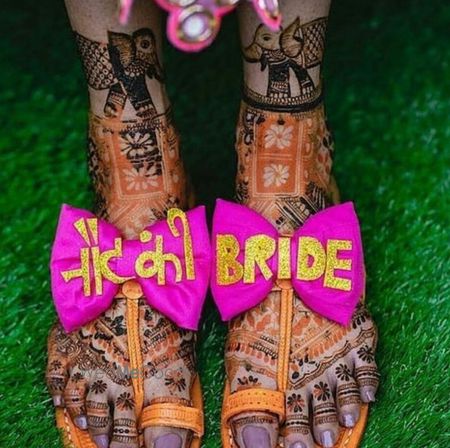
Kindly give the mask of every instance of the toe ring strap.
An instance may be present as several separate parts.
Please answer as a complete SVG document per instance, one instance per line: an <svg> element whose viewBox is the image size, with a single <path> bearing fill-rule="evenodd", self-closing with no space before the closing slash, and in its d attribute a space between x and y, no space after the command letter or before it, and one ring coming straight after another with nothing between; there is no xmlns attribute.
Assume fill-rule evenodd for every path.
<svg viewBox="0 0 450 448"><path fill-rule="evenodd" d="M222 420L227 422L234 416L243 412L269 412L278 416L280 422L283 422L285 418L285 396L283 392L264 389L246 389L230 394L227 398L224 403L222 411Z"/></svg>
<svg viewBox="0 0 450 448"><path fill-rule="evenodd" d="M203 413L201 410L195 408L172 403L160 403L156 404L153 404L144 408L141 415L141 427L144 429L151 426L163 426L177 428L187 429L192 431L196 437L202 437L204 432Z"/></svg>

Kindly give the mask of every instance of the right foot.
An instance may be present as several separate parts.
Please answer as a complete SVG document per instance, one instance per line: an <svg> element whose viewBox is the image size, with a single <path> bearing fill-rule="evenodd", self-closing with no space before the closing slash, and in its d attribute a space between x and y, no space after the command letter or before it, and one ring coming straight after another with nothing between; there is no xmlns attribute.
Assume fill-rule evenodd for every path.
<svg viewBox="0 0 450 448"><path fill-rule="evenodd" d="M180 329L158 312L148 306L137 283L127 282L109 310L99 318L70 334L65 334L60 325L55 325L49 339L48 384L56 406L65 406L74 422L80 429L89 431L98 448L138 447L136 416L142 407L157 403L175 403L192 407L190 392L195 376L194 333ZM119 120L90 117L89 169L94 181L99 214L117 226L128 238L135 238L142 228L165 216L166 209L173 207L186 208L185 177L178 151L178 140L168 115L163 115L151 120L139 120L123 123ZM152 427L145 430L146 446L178 448L188 446L191 435L188 431L175 428ZM131 370L128 333L133 330L139 332L144 380L144 403L138 403L130 376L123 373ZM132 299L137 299L138 315L137 322L128 321L128 305L126 297L131 287Z"/></svg>
<svg viewBox="0 0 450 448"><path fill-rule="evenodd" d="M146 226L165 217L168 208L188 208L188 198L184 168L180 157L178 137L173 125L163 81L163 72L160 60L160 10L151 1L135 1L128 23L124 26L117 24L117 1L65 0L88 84L91 108L88 147L89 172L94 184L97 216L114 224L125 238L135 238ZM159 403L169 403L192 406L191 388L196 378L194 349L195 337L193 332L182 330L147 304L137 283L131 281L124 284L110 309L97 319L70 334L65 334L59 325L54 326L48 341L49 353L47 380L56 407L64 406L78 427L89 431L98 447L138 448L136 417L142 407ZM189 446L190 431L177 428L150 426L143 431L147 448L180 448ZM122 373L142 363L144 374L143 385Z"/></svg>

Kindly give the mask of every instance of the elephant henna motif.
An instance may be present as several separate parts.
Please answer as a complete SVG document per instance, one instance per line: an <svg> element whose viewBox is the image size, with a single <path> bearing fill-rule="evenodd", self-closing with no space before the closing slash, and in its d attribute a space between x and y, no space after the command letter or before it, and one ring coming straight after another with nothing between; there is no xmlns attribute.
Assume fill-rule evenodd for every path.
<svg viewBox="0 0 450 448"><path fill-rule="evenodd" d="M156 110L146 83L146 77L163 83L163 71L157 56L155 36L150 29L142 28L130 35L124 33L108 32L108 43L98 42L89 39L75 32L75 35L88 84L92 89L99 90L109 89L104 110L105 115L109 117L120 116L128 99L139 117L152 117L156 115Z"/></svg>
<svg viewBox="0 0 450 448"><path fill-rule="evenodd" d="M264 95L254 91L247 86L245 94L247 103L256 107L263 105L266 110L287 111L293 112L311 109L319 104L321 100L320 81L314 82L310 70L321 65L327 20L326 18L320 18L301 26L299 17L287 27L278 33L271 32L261 24L256 30L253 42L243 50L244 59L249 63L260 63L262 71L268 71L268 78L267 89Z"/></svg>

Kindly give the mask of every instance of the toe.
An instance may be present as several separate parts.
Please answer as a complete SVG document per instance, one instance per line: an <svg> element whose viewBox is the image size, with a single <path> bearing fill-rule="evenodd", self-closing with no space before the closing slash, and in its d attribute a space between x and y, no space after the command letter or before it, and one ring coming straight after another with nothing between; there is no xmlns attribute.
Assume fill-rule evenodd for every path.
<svg viewBox="0 0 450 448"><path fill-rule="evenodd" d="M154 405L170 403L176 406L185 407L192 407L191 390L196 377L195 366L195 336L193 332L183 330L177 327L170 321L153 309L145 305L140 308L142 321L147 323L141 327L141 339L143 343L143 359L145 368L144 391L144 408ZM193 438L193 431L177 427L174 422L175 427L149 426L144 429L144 440L146 448L186 448L190 446Z"/></svg>
<svg viewBox="0 0 450 448"><path fill-rule="evenodd" d="M64 392L64 400L66 408L70 416L77 427L85 431L88 427L85 405L86 389L86 380L83 374L78 369L74 369L71 373Z"/></svg>
<svg viewBox="0 0 450 448"><path fill-rule="evenodd" d="M68 378L68 357L64 350L62 350L61 339L67 337L59 325L54 325L49 335L48 342L48 359L46 373L46 381L48 389L52 397L53 403L55 407L62 407L64 404L63 394Z"/></svg>
<svg viewBox="0 0 450 448"><path fill-rule="evenodd" d="M360 415L360 405L361 401L359 388L355 380L352 375L352 370L348 365L348 363L343 361L336 366L334 370L336 381L336 400L340 425L349 428L355 427Z"/></svg>
<svg viewBox="0 0 450 448"><path fill-rule="evenodd" d="M332 448L338 437L339 431L336 405L332 393L331 388L326 380L319 380L313 384L312 393L313 423L313 432L316 442L324 448Z"/></svg>
<svg viewBox="0 0 450 448"><path fill-rule="evenodd" d="M160 427L147 427L144 432L145 448L180 448L189 447L191 438L191 434L190 431L176 428Z"/></svg>
<svg viewBox="0 0 450 448"><path fill-rule="evenodd" d="M315 445L311 431L310 418L310 397L306 388L302 388L298 390L291 390L286 393L286 418L284 434L284 447L289 448L314 448Z"/></svg>
<svg viewBox="0 0 450 448"><path fill-rule="evenodd" d="M232 419L231 424L234 437L237 443L240 448L273 448L277 446L279 427L278 418L272 414L259 412L260 413L243 413L238 415Z"/></svg>
<svg viewBox="0 0 450 448"><path fill-rule="evenodd" d="M138 436L135 412L135 402L133 390L131 386L126 387L118 387L113 392L112 400L114 401L113 424L110 448L138 448Z"/></svg>
<svg viewBox="0 0 450 448"><path fill-rule="evenodd" d="M91 385L86 402L86 409L88 428L90 434L95 443L98 448L109 448L109 435L112 423L111 418L110 407L108 403L107 392L107 384L101 380L97 380Z"/></svg>
<svg viewBox="0 0 450 448"><path fill-rule="evenodd" d="M365 344L354 351L353 356L355 367L355 377L360 390L361 400L365 403L374 402L379 383L379 375L374 355L374 349L370 344Z"/></svg>

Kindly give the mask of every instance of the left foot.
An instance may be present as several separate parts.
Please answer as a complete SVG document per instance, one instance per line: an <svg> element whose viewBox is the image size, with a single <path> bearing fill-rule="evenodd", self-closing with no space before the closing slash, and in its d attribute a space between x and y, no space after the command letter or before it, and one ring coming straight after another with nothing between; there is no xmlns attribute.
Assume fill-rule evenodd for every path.
<svg viewBox="0 0 450 448"><path fill-rule="evenodd" d="M274 414L246 413L233 418L233 431L236 441L241 448L275 447L282 435L286 448L312 448L315 442L324 447L332 447L338 438L340 425L351 429L359 419L360 404L374 401L378 382L378 375L374 358L376 342L376 328L363 303L359 304L350 324L346 327L335 323L309 310L297 296L294 303L287 386L285 391L286 419L282 428ZM334 187L330 179L332 152L331 138L325 120L323 107L296 114L268 112L243 104L240 116L237 147L239 161L237 187L237 194L240 201L262 214L278 228L280 232L290 234L311 215L331 204ZM261 304L231 322L226 348L226 369L232 392L250 388L280 389L277 383L277 361L280 343L279 336L280 292L272 292Z"/></svg>
<svg viewBox="0 0 450 448"><path fill-rule="evenodd" d="M332 174L333 145L322 104L321 68L330 0L290 0L282 3L283 29L277 33L268 31L245 3L240 8L240 24L245 77L244 98L239 118L237 134L238 169L237 182L237 200L259 212L283 234L292 234L309 216L340 200ZM346 327L336 324L308 309L298 297L294 297L291 336L280 342L280 316L283 310L280 291L273 291L262 303L231 322L226 349L226 371L232 393L249 387L284 391L286 416L282 428L276 416L268 413L242 413L232 420L233 437L240 448L270 448L282 443L285 448L312 448L315 442L324 447L331 447L337 439L340 426L353 427L359 418L360 403L373 401L378 383L378 374L374 359L376 340L375 326L362 301L355 312L351 323ZM286 383L278 384L277 367L281 342L290 345Z"/></svg>

